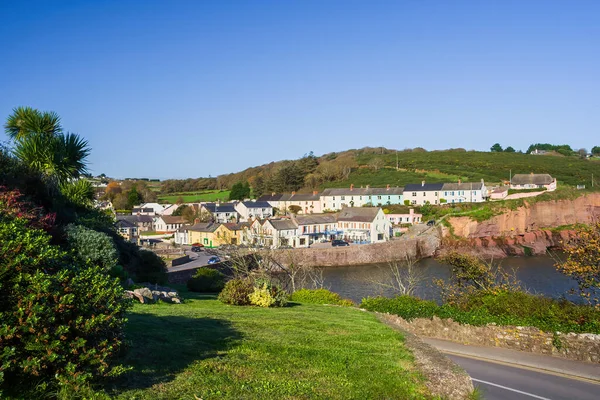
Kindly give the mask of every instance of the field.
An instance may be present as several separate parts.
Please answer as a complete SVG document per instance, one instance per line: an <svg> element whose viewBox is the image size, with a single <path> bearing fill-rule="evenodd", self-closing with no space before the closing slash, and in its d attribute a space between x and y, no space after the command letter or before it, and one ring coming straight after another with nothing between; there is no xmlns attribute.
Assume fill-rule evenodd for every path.
<svg viewBox="0 0 600 400"><path fill-rule="evenodd" d="M224 305L211 296L205 296L182 292L187 299L182 305L161 304L153 305L136 304L129 318L127 336L131 346L124 358L124 363L133 369L124 376L102 388L96 388L95 398L142 399L306 399L318 398L339 399L415 399L428 398L422 379L415 370L411 353L405 347L402 335L379 322L374 315L353 308L296 303L284 308L241 307Z"/></svg>
<svg viewBox="0 0 600 400"><path fill-rule="evenodd" d="M162 203L168 203L175 204L179 198L182 198L184 203L210 202L218 200L223 201L227 201L229 198L230 190L217 191L219 190L211 190L207 191L193 192L180 193L176 193L165 195L158 195L158 201Z"/></svg>
<svg viewBox="0 0 600 400"><path fill-rule="evenodd" d="M432 183L457 181L460 177L463 181L479 181L483 179L488 183L496 183L509 180L510 174L525 173L548 173L557 179L559 183L573 186L582 184L590 187L593 174L596 180L596 186L600 186L600 162L596 160L587 160L577 157L543 156L514 153L498 153L450 150L442 151L401 151L397 153L399 170L396 170L396 153L376 154L357 150L355 159L360 167L352 172L347 180L326 184L327 187L345 187L352 183L356 186L365 185L380 187L389 184L393 186L403 186L408 183L419 183L423 180ZM383 168L376 170L370 167L376 158L383 161Z"/></svg>

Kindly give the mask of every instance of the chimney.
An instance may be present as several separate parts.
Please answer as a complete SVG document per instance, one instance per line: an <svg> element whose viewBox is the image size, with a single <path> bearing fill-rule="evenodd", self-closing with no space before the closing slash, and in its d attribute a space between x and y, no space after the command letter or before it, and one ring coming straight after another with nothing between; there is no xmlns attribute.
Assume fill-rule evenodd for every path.
<svg viewBox="0 0 600 400"><path fill-rule="evenodd" d="M390 186L391 185L387 184L386 189L387 190L389 191L390 190Z"/></svg>
<svg viewBox="0 0 600 400"><path fill-rule="evenodd" d="M482 177L481 182L483 184L484 184L484 180Z"/></svg>
<svg viewBox="0 0 600 400"><path fill-rule="evenodd" d="M366 189L369 189L370 185L366 185Z"/></svg>
<svg viewBox="0 0 600 400"><path fill-rule="evenodd" d="M350 186L350 190L352 191L354 187L354 186L352 183Z"/></svg>
<svg viewBox="0 0 600 400"><path fill-rule="evenodd" d="M291 194L294 195L297 193L294 191L292 191Z"/></svg>
<svg viewBox="0 0 600 400"><path fill-rule="evenodd" d="M194 224L196 224L200 223L200 219L199 218L195 218L197 219L194 219Z"/></svg>
<svg viewBox="0 0 600 400"><path fill-rule="evenodd" d="M425 185L425 181L423 179L422 184L423 187Z"/></svg>
<svg viewBox="0 0 600 400"><path fill-rule="evenodd" d="M415 209L411 208L409 210L409 215L413 216L412 215L414 214L414 210Z"/></svg>
<svg viewBox="0 0 600 400"><path fill-rule="evenodd" d="M277 194L274 192L273 191L271 195L274 196Z"/></svg>
<svg viewBox="0 0 600 400"><path fill-rule="evenodd" d="M458 183L461 184L462 183L460 178L459 180L458 178Z"/></svg>
<svg viewBox="0 0 600 400"><path fill-rule="evenodd" d="M315 195L315 197L318 193L319 192L315 190L314 192L313 190L313 195Z"/></svg>

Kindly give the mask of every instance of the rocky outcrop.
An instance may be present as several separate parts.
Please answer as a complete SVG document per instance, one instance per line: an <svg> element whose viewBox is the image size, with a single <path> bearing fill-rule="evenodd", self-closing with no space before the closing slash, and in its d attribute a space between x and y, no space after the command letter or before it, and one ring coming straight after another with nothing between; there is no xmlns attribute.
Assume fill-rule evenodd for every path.
<svg viewBox="0 0 600 400"><path fill-rule="evenodd" d="M132 290L125 290L124 295L129 298L136 300L143 304L149 304L158 302L159 300L165 302L179 304L182 302L182 298L178 295L177 291L171 288L150 284L142 284L143 287Z"/></svg>
<svg viewBox="0 0 600 400"><path fill-rule="evenodd" d="M444 239L443 245L437 253L437 255L444 255L451 251L458 251L482 256L485 258L500 258L510 256L518 256L541 255L546 254L548 249L555 248L560 249L564 243L568 242L572 238L576 236L576 232L572 230L555 231L545 230L540 230L512 236L492 237L481 237L466 239L454 239L448 237Z"/></svg>
<svg viewBox="0 0 600 400"><path fill-rule="evenodd" d="M570 200L538 202L531 205L527 204L514 210L508 210L501 215L495 216L488 220L480 222L472 220L468 217L452 217L447 220L452 226L452 231L457 237L468 238L499 237L520 235L549 228L577 224L588 224L600 218L600 193L592 193Z"/></svg>

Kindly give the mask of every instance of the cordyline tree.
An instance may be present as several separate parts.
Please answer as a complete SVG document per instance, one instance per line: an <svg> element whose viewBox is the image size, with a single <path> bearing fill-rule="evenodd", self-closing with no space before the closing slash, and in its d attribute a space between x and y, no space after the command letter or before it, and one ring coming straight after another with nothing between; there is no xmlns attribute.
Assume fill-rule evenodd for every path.
<svg viewBox="0 0 600 400"><path fill-rule="evenodd" d="M564 245L564 250L567 256L567 260L556 264L557 269L562 273L572 278L577 282L580 296L589 303L600 309L600 299L598 295L600 292L600 222L597 222L591 226L580 228L576 237Z"/></svg>

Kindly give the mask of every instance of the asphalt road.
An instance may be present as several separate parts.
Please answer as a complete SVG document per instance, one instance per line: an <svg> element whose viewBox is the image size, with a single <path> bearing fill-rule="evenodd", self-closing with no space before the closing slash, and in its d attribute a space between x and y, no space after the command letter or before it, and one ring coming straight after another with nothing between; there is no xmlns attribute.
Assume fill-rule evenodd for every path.
<svg viewBox="0 0 600 400"><path fill-rule="evenodd" d="M600 400L600 384L593 383L538 371L510 366L456 355L446 355L465 369L472 378L474 385L480 389L485 400L530 400L534 399L547 400Z"/></svg>
<svg viewBox="0 0 600 400"><path fill-rule="evenodd" d="M192 269L202 266L207 265L208 259L214 255L209 254L205 251L199 252L198 253L189 251L185 251L185 254L190 256L191 261L187 263L177 266L168 268L168 272L173 272L185 270Z"/></svg>

